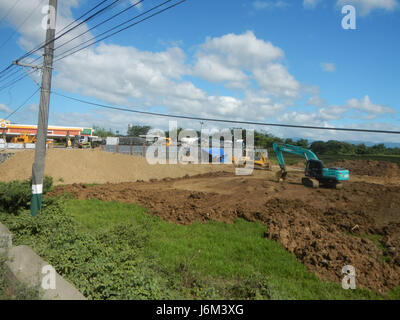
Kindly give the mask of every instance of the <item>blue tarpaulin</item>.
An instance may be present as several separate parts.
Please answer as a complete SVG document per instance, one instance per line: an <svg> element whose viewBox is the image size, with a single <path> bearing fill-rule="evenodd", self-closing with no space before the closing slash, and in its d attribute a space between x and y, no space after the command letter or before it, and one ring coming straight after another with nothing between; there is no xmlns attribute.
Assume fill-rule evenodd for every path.
<svg viewBox="0 0 400 320"><path fill-rule="evenodd" d="M225 153L223 148L203 148L202 151L207 153L208 154L213 158L219 158L221 163L225 163L225 157L226 153Z"/></svg>

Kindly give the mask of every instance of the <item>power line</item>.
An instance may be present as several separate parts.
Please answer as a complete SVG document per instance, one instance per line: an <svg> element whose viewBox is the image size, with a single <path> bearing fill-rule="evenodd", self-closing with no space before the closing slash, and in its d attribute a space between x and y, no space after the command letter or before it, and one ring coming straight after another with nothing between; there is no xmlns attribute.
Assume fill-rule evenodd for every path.
<svg viewBox="0 0 400 320"><path fill-rule="evenodd" d="M7 12L0 20L0 25L3 22L14 9L18 4L21 0L17 0L14 4Z"/></svg>
<svg viewBox="0 0 400 320"><path fill-rule="evenodd" d="M47 42L46 42L35 49L33 49L15 61L19 61L26 58L27 57L40 50L49 44L53 42L54 42L72 31L81 25L94 18L98 15L109 9L114 6L117 2L122 1L120 0L114 0L112 3L92 14L92 15L80 22L76 25L59 35L53 39Z"/></svg>
<svg viewBox="0 0 400 320"><path fill-rule="evenodd" d="M60 33L78 21L88 14L93 11L106 2L110 0L104 0L102 1L94 7L87 11L79 17L64 27L59 31L56 34L56 35Z"/></svg>
<svg viewBox="0 0 400 320"><path fill-rule="evenodd" d="M2 77L1 75L4 73L10 72L8 71L12 69L10 68L12 68L16 65L13 65L12 63L6 67L2 70L0 71L0 78Z"/></svg>
<svg viewBox="0 0 400 320"><path fill-rule="evenodd" d="M100 13L114 5L121 0L114 0L112 3L100 10L95 13L89 17L79 24L70 29L59 36L56 38L59 38L64 35L71 31L74 27L75 28L84 22L87 21L95 16ZM0 91L1 91L13 85L17 82L25 78L27 76L25 75L22 76L18 78L14 78L13 80L2 87L0 87ZM19 73L19 69L17 71L10 74L5 77L6 78L0 79L3 81ZM168 2L169 2L173 0L168 0L162 4L151 9L140 15L139 16L151 11L160 6ZM140 1L139 1L134 4L129 7L131 7L135 6L144 1L144 0ZM157 14L158 14L166 10L171 8L172 6L161 11L156 13ZM34 62L41 58L39 57L31 61ZM11 64L9 67L2 71L9 69L13 66ZM153 16L155 16L153 15L145 19L143 19L143 21ZM21 57L19 60L26 58L27 57ZM27 53L26 56L27 56L31 53ZM178 3L174 5L174 6L180 4ZM180 2L183 2L187 0L184 0ZM126 9L122 11L122 12L126 11ZM107 38L113 35L115 34L110 35ZM85 49L83 48L78 51ZM115 15L114 16L114 17L118 15L119 14ZM36 50L32 50L30 51L34 51ZM134 17L137 18L138 16ZM141 22L140 20L138 23ZM121 29L119 32L122 31ZM75 46L73 49L76 48ZM55 40L50 41L51 42ZM97 7L99 6L98 4ZM117 26L118 27L121 25ZM66 57L61 57L64 58ZM60 60L62 59L57 59Z"/></svg>
<svg viewBox="0 0 400 320"><path fill-rule="evenodd" d="M395 134L400 134L400 131L376 130L369 129L347 128L323 127L315 126L311 126L291 125L287 124L267 123L248 121L231 120L227 119L208 118L192 116L176 115L151 112L136 110L96 103L76 98L71 97L63 94L52 91L53 94L75 101L99 107L108 109L121 111L148 115L153 116L173 118L193 120L213 122L231 123L238 124L255 125L262 126L279 127L294 128L305 129L328 130L337 131L360 132L372 133Z"/></svg>
<svg viewBox="0 0 400 320"><path fill-rule="evenodd" d="M141 3L145 1L146 0L141 0L133 4L121 11L108 18L105 20L90 28L84 32L67 41L59 46L55 48L55 50L59 49L69 43L80 37L103 24L111 20L125 12L135 7ZM89 41L94 39L95 37L89 40ZM79 46L82 45L81 43Z"/></svg>
<svg viewBox="0 0 400 320"><path fill-rule="evenodd" d="M2 87L0 87L0 91L2 91L12 86L18 82L24 79L28 76L35 72L37 70L31 70L26 73L22 73L24 74L18 78L15 78L8 83Z"/></svg>
<svg viewBox="0 0 400 320"><path fill-rule="evenodd" d="M74 29L86 22L92 19L98 15L105 12L108 9L112 8L119 0L114 0L113 3L98 11L77 25L70 29L65 32L56 38L58 39L72 31ZM33 49L16 60L17 62L26 58L30 55L43 48L44 48L47 43L45 41L44 43ZM11 64L4 69L0 71L0 79L9 73L11 70L15 65L11 63ZM77 19L79 19L85 16L109 0L103 0L98 4L91 9L86 12ZM60 29L59 33L78 21L75 20L61 30ZM32 63L40 59L42 57L38 57L32 61ZM17 73L15 72L14 71L13 75ZM51 41L55 41L57 39L55 39Z"/></svg>
<svg viewBox="0 0 400 320"><path fill-rule="evenodd" d="M58 58L53 62L56 62L74 54L83 50L97 43L117 34L136 25L149 19L170 9L185 2L187 0L182 0L152 14L142 19L123 28L115 32L97 40L89 44L74 51L73 50L88 42L117 28L151 11L166 4L167 3L173 0L168 0L163 3L152 8L141 14L136 16L133 18L126 21L95 37L58 55ZM61 56L66 53L67 55Z"/></svg>
<svg viewBox="0 0 400 320"><path fill-rule="evenodd" d="M22 108L26 105L26 104L40 89L41 88L37 88L33 94L27 98L24 102L8 115L5 119L6 120L8 119Z"/></svg>
<svg viewBox="0 0 400 320"><path fill-rule="evenodd" d="M0 82L3 82L10 78L19 73L22 73L22 70L19 68L15 69L13 69L15 70L8 74L7 74L0 78Z"/></svg>
<svg viewBox="0 0 400 320"><path fill-rule="evenodd" d="M39 7L41 4L43 0L40 0L38 4L28 15L23 21L14 31L0 46L0 49L4 47L4 46L8 41L14 37L14 36L19 30L28 20L35 12Z"/></svg>

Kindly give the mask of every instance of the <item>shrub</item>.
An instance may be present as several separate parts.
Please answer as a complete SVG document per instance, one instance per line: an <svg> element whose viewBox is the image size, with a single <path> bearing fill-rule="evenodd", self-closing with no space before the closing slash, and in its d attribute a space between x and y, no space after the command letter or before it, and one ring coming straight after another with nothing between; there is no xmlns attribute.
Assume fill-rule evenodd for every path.
<svg viewBox="0 0 400 320"><path fill-rule="evenodd" d="M20 210L29 208L31 197L31 179L27 180L21 181L14 181L5 183L0 181L0 211L11 213L16 213ZM51 190L53 183L53 178L45 175L43 183L43 194L44 194Z"/></svg>
<svg viewBox="0 0 400 320"><path fill-rule="evenodd" d="M51 205L45 206L40 214L34 217L24 212L17 215L2 215L1 219L14 235L13 242L17 245L22 243L31 246L36 252L53 266L64 277L72 283L89 299L152 299L171 298L162 278L154 273L155 266L159 263L155 260L150 261L144 257L143 251L147 244L150 230L135 224L119 224L110 229L89 233L81 230L70 216L66 214L62 199L53 199Z"/></svg>

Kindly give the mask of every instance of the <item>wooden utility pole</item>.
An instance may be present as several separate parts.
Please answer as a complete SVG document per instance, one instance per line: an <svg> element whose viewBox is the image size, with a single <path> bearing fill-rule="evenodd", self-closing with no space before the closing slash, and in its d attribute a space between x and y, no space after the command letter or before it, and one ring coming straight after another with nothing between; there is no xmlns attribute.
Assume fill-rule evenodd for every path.
<svg viewBox="0 0 400 320"><path fill-rule="evenodd" d="M49 107L51 87L52 74L54 50L55 26L55 22L57 11L57 0L49 0L49 9L48 22L46 34L46 44L44 50L44 61L42 69L43 72L42 77L41 93L38 118L37 136L35 148L35 154L34 163L32 169L32 195L30 208L32 216L35 216L41 208L43 188L43 182L45 163L46 147L48 124Z"/></svg>

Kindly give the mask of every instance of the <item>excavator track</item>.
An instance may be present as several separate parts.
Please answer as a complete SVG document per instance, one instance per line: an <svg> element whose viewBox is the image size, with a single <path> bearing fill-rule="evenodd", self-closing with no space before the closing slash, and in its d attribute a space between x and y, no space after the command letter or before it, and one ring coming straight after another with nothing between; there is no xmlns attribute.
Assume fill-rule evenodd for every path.
<svg viewBox="0 0 400 320"><path fill-rule="evenodd" d="M302 184L308 187L315 188L319 188L319 182L318 180L306 177L303 177L302 180Z"/></svg>

